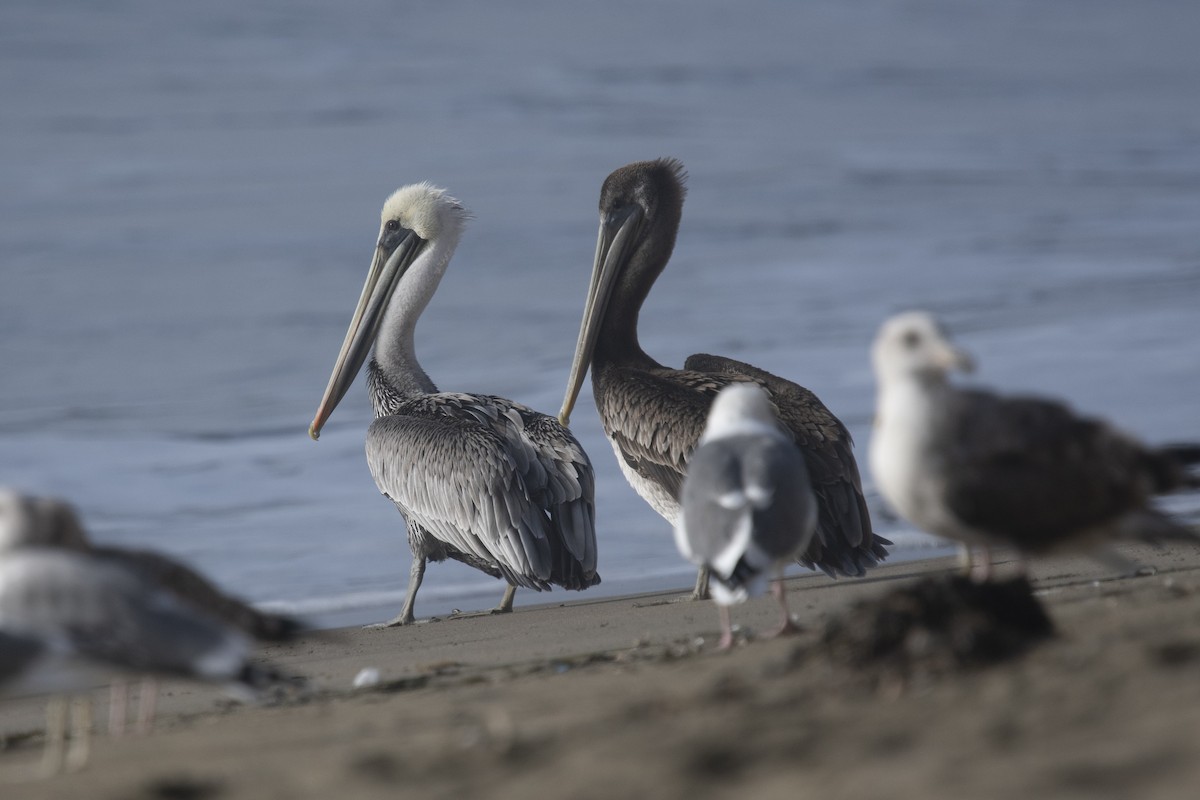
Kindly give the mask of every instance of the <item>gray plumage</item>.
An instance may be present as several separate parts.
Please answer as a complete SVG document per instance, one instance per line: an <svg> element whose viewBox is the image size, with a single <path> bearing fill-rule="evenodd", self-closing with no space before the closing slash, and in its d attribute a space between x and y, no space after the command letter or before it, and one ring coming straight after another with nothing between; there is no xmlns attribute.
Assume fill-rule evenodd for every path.
<svg viewBox="0 0 1200 800"><path fill-rule="evenodd" d="M193 570L154 552L92 546L71 506L57 499L29 496L5 489L0 490L0 684L0 691L19 694L79 693L110 682L114 688L109 720L110 732L123 730L126 694L115 689L128 674L177 677L218 683L243 695L283 676L248 664L250 642L241 630L261 638L287 638L300 629L298 624L287 618L263 614L226 595ZM46 746L39 775L55 774L65 765L76 769L86 762L90 748L90 699L79 698L76 704L76 732L65 752L66 698L54 697L48 705ZM141 692L141 722L147 730L152 718L156 692L150 679Z"/></svg>
<svg viewBox="0 0 1200 800"><path fill-rule="evenodd" d="M409 521L409 540L415 558L437 561L453 558L515 585L543 591L555 584L574 591L594 585L597 555L594 535L593 478L590 465L579 443L550 418L505 398L459 393L422 394L383 406L376 391L377 417L367 432L367 461L376 483ZM373 386L382 380L381 369L374 361L370 366Z"/></svg>
<svg viewBox="0 0 1200 800"><path fill-rule="evenodd" d="M137 573L145 580L174 594L191 606L262 641L288 641L305 630L305 625L294 618L259 611L243 601L223 591L191 567L160 553L150 550L93 544L73 508L66 502L53 498L24 495L8 490L0 490L0 549L30 546L56 547L89 554L98 560L113 563Z"/></svg>
<svg viewBox="0 0 1200 800"><path fill-rule="evenodd" d="M174 594L190 606L236 628L262 642L281 642L292 641L309 629L305 622L290 616L260 611L241 599L222 590L203 575L188 565L152 550L101 545L93 545L89 553L101 561L110 561L137 572L143 579Z"/></svg>
<svg viewBox="0 0 1200 800"><path fill-rule="evenodd" d="M34 667L47 648L39 638L0 630L0 694L4 694L6 686L14 683Z"/></svg>
<svg viewBox="0 0 1200 800"><path fill-rule="evenodd" d="M802 550L813 530L806 523L815 513L815 504L803 461L787 441L749 433L712 441L697 448L690 463L683 490L680 528L685 532L692 561L710 569L714 578L731 590L746 588L777 560L792 558ZM732 569L723 572L714 568L714 563L732 545L743 527L749 531L748 539ZM762 554L763 562L748 557L750 547ZM751 492L762 492L763 504L753 502Z"/></svg>
<svg viewBox="0 0 1200 800"><path fill-rule="evenodd" d="M969 356L953 347L942 328L930 314L909 311L884 323L872 349L879 390L876 427L871 446L872 469L884 498L908 521L937 535L974 545L1007 545L1032 555L1070 546L1096 545L1119 539L1195 538L1193 533L1149 506L1153 496L1197 484L1185 467L1200 458L1200 447L1149 448L1101 420L1080 416L1060 402L1034 397L1007 397L987 391L954 387L947 379L948 370L971 368Z"/></svg>
<svg viewBox="0 0 1200 800"><path fill-rule="evenodd" d="M637 331L638 316L649 291L671 257L685 196L683 166L672 158L631 164L614 171L604 182L600 202L601 224L594 267L560 421L565 424L590 366L596 406L623 473L635 490L661 515L673 524L679 513L679 500L688 462L704 428L710 406L720 389L736 382L753 382L765 389L783 425L806 462L819 506L817 534L797 559L806 566L822 569L832 576L860 576L885 558L887 540L873 533L848 430L810 390L751 365L718 356L699 354L688 357L683 370L662 366L640 348Z"/></svg>
<svg viewBox="0 0 1200 800"><path fill-rule="evenodd" d="M8 694L82 693L130 674L172 677L216 683L247 696L272 675L248 663L250 640L240 632L184 605L176 596L144 580L134 572L85 554L52 547L26 546L0 552L0 631L15 639L3 645L11 652L15 647L23 663L19 672L1 688ZM65 697L53 697L47 707L47 740L39 775L50 775L63 768L66 709ZM81 768L90 753L90 699L82 699L75 716L78 725L64 763L71 768Z"/></svg>
<svg viewBox="0 0 1200 800"><path fill-rule="evenodd" d="M703 438L692 456L682 491L682 507L676 526L676 544L687 559L711 572L713 598L723 607L757 593L768 577L780 578L783 566L805 549L814 534L818 507L804 460L789 437L779 427L764 390L753 384L734 384L722 390L713 404ZM722 648L732 643L726 615L722 614ZM779 594L785 627L790 621L780 586Z"/></svg>
<svg viewBox="0 0 1200 800"><path fill-rule="evenodd" d="M181 677L231 684L250 681L253 671L248 664L249 640L239 632L185 606L176 597L139 578L135 573L80 553L42 547L24 547L0 555L0 631L40 642L59 659L105 670ZM88 685L62 686L59 690L92 688Z"/></svg>
<svg viewBox="0 0 1200 800"><path fill-rule="evenodd" d="M514 588L520 586L542 591L557 586L578 591L599 583L594 522L594 476L588 457L571 433L551 418L512 401L494 396L439 391L417 361L412 340L417 319L435 290L457 244L466 216L465 209L441 190L422 184L401 188L385 203L376 254L358 307L310 431L314 439L375 346L368 368L368 387L376 418L367 432L366 458L378 488L396 504L406 521L413 559L405 605L390 625L413 622L415 599L427 561L458 560L510 584L497 611L511 611Z"/></svg>

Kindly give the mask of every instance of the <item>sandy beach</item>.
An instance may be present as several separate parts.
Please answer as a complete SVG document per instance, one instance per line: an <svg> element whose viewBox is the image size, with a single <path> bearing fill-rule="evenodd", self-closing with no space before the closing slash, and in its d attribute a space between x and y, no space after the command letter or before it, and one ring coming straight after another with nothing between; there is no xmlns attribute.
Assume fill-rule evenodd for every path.
<svg viewBox="0 0 1200 800"><path fill-rule="evenodd" d="M791 604L807 630L797 638L763 639L753 635L774 625L776 608L764 597L734 610L743 640L729 653L714 652L717 615L708 603L675 602L679 591L589 602L570 595L504 616L457 616L397 630L344 629L264 651L262 657L312 679L312 693L265 707L233 705L209 688L167 686L157 729L151 737L113 739L98 733L91 762L82 772L4 789L5 798L605 797L913 797L1186 797L1200 779L1200 686L1194 670L1200 659L1200 547L1130 548L1123 552L1158 570L1152 575L1118 579L1086 559L1049 559L1035 569L1035 589L1058 629L1054 638L1003 664L890 679L836 662L821 641L826 624L857 604L952 567L951 559L890 565L859 581L804 577L789 582ZM41 703L28 700L3 706L8 745L0 758L7 775L39 754ZM363 667L377 667L381 680L374 688L354 690L351 682Z"/></svg>

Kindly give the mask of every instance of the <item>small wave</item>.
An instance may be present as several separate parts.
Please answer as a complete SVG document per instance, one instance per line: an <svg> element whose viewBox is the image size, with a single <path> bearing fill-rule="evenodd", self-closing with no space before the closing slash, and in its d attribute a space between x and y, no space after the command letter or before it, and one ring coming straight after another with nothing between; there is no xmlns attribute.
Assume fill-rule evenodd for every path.
<svg viewBox="0 0 1200 800"><path fill-rule="evenodd" d="M324 597L268 600L254 603L255 607L266 612L305 617L323 617L386 607L399 607L406 597L405 589L346 593ZM605 574L603 583L583 594L553 592L559 596L594 598L617 596L631 593L687 587L694 578L696 572L690 565L680 562L672 566L641 570L630 570L614 575ZM422 586L418 601L421 607L448 608L456 604L469 605L466 601L477 598L491 598L500 592L499 581L484 581ZM902 561L931 557L939 550L947 549L947 543L925 534L912 531L887 533L894 543L891 554L893 560ZM517 597L527 602L551 602L552 594L521 591ZM797 575L808 572L797 566Z"/></svg>
<svg viewBox="0 0 1200 800"><path fill-rule="evenodd" d="M386 591L357 592L320 598L306 598L294 600L273 600L254 603L255 607L265 612L303 616L317 616L362 610L402 604L406 596L406 590L390 590ZM419 597L422 602L442 602L466 598L489 596L498 592L498 582L463 584L426 587L422 586Z"/></svg>

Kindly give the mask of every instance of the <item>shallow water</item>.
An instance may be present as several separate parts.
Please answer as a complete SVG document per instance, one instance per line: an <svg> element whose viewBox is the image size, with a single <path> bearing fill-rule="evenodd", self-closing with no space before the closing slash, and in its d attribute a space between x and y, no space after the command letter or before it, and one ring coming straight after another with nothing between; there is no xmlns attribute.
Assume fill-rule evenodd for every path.
<svg viewBox="0 0 1200 800"><path fill-rule="evenodd" d="M745 359L810 386L852 427L864 467L873 389L865 349L886 314L916 305L936 310L980 360L983 383L1062 396L1153 441L1200 438L1200 128L1199 5L1173 2L916 2L716 3L558 3L214 2L192 7L138 0L105 4L9 0L0 9L0 376L0 483L71 498L101 540L155 545L184 556L255 601L353 620L379 619L399 608L410 558L398 515L374 488L361 451L370 411L360 381L315 444L305 434L360 288L385 196L398 185L425 178L449 187L477 216L417 334L423 364L442 388L502 394L552 413L560 404L594 245L599 184L612 168L643 158L675 154L690 168L690 191L676 254L643 311L643 346L667 365L703 350ZM624 484L585 391L572 423L595 461L605 593L688 583L664 523ZM487 606L501 587L467 568L435 564L425 578L417 613ZM919 555L930 541L879 520L902 554ZM518 602L574 597L520 592Z"/></svg>

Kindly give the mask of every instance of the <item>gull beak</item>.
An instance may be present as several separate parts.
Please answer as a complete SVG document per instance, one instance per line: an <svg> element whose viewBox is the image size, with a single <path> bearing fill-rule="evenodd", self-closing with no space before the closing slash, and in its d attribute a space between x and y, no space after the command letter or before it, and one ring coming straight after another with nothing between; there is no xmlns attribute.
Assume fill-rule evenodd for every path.
<svg viewBox="0 0 1200 800"><path fill-rule="evenodd" d="M967 352L951 345L947 345L941 354L940 363L947 370L956 370L966 373L970 373L974 371L975 367L975 362L973 357Z"/></svg>

